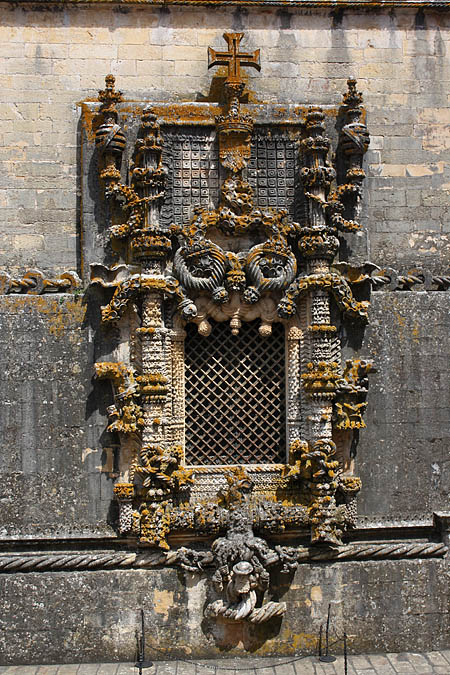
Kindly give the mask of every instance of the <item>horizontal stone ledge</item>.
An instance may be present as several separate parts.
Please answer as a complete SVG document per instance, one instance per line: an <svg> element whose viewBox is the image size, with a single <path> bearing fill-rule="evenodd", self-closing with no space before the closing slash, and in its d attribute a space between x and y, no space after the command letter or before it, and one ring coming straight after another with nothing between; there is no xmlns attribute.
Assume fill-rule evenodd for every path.
<svg viewBox="0 0 450 675"><path fill-rule="evenodd" d="M238 6L254 6L258 7L267 6L282 7L286 9L290 7L313 8L333 8L366 9L370 10L384 8L430 8L435 9L448 8L448 2L444 0L15 0L11 0L8 5L52 5L56 6L67 5L80 5L85 6L100 5L141 6L145 5L154 6L181 5L198 6L210 5L223 6L227 5Z"/></svg>
<svg viewBox="0 0 450 675"><path fill-rule="evenodd" d="M158 551L143 553L130 552L126 553L113 552L101 553L77 553L36 553L30 554L4 553L0 554L0 573L14 573L85 570L90 571L102 571L116 569L149 569L176 565L177 550L165 553ZM448 550L444 543L416 542L353 544L331 549L325 549L309 547L297 547L297 564L312 562L333 562L346 561L427 558L440 558L445 556Z"/></svg>

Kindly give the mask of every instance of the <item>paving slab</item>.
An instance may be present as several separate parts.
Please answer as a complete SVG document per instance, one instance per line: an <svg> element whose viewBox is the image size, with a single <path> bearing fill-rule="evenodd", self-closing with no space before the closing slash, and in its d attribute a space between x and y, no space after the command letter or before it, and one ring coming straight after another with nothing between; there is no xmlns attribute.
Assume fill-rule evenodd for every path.
<svg viewBox="0 0 450 675"><path fill-rule="evenodd" d="M275 671L277 675L296 675L295 668L293 663L286 663L288 664L280 665L275 667ZM261 672L264 673L264 671Z"/></svg>
<svg viewBox="0 0 450 675"><path fill-rule="evenodd" d="M186 662L180 661L178 665L177 675L196 675L196 666L193 664Z"/></svg>
<svg viewBox="0 0 450 675"><path fill-rule="evenodd" d="M373 667L369 660L366 656L360 655L356 655L351 657L350 656L352 665L356 671L373 670Z"/></svg>
<svg viewBox="0 0 450 675"><path fill-rule="evenodd" d="M343 655L336 657L336 661L334 663L335 670L338 675L343 675L345 671L345 663ZM353 657L349 656L347 659L347 671L348 675L356 675L356 671L352 662Z"/></svg>
<svg viewBox="0 0 450 675"><path fill-rule="evenodd" d="M150 668L143 670L143 675L344 675L344 658L340 654L333 663L318 662L318 656L296 657L274 657L264 658L258 657L206 660L158 661ZM423 654L415 653L398 653L359 655L348 655L348 675L437 675L450 675L450 650L435 651ZM94 664L28 665L0 666L0 675L138 675L138 669L134 667L134 663Z"/></svg>
<svg viewBox="0 0 450 675"><path fill-rule="evenodd" d="M417 672L412 664L409 660L407 654L403 653L399 654L393 653L388 653L387 656L396 673L406 673L408 674L417 673Z"/></svg>
<svg viewBox="0 0 450 675"><path fill-rule="evenodd" d="M392 666L388 658L384 655L369 655L368 658L373 668L377 673L380 672L384 675L395 675L395 671Z"/></svg>
<svg viewBox="0 0 450 675"><path fill-rule="evenodd" d="M336 675L337 672L335 668L333 663L318 662L316 658L314 665L316 675Z"/></svg>
<svg viewBox="0 0 450 675"><path fill-rule="evenodd" d="M427 652L425 656L428 660L433 666L438 666L447 667L449 670L450 663L445 656L443 652L434 651L432 652Z"/></svg>
<svg viewBox="0 0 450 675"><path fill-rule="evenodd" d="M433 667L431 663L425 657L425 656L418 653L412 653L408 655L410 663L411 662L418 672L423 672L424 675L428 673L432 673Z"/></svg>
<svg viewBox="0 0 450 675"><path fill-rule="evenodd" d="M298 660L294 664L296 675L315 675L315 671L314 662L316 662L318 658L312 657L302 659ZM261 675L265 675L264 671L259 671L258 670L258 675L261 672ZM277 675L275 669L273 672Z"/></svg>
<svg viewBox="0 0 450 675"><path fill-rule="evenodd" d="M117 675L137 675L138 669L134 669L134 664L119 664L117 672ZM147 675L152 675L156 672L156 668L152 667L143 671Z"/></svg>

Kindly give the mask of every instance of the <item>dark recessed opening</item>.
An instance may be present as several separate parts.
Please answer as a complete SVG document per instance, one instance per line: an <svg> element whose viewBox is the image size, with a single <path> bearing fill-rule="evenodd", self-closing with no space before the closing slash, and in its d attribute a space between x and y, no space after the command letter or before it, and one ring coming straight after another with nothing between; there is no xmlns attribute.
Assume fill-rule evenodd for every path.
<svg viewBox="0 0 450 675"><path fill-rule="evenodd" d="M212 322L212 333L207 337L200 336L195 325L186 325L185 356L186 390L186 463L191 465L285 463L285 346L284 325L275 322L271 337L262 338L257 330L261 322L243 322L238 336L233 335L228 323Z"/></svg>

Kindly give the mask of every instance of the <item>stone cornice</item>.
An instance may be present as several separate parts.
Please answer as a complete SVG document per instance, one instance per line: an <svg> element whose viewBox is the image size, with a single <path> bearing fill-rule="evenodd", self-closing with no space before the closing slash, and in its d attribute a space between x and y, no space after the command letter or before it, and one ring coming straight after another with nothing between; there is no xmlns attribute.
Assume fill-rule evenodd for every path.
<svg viewBox="0 0 450 675"><path fill-rule="evenodd" d="M94 571L116 569L148 569L177 564L177 550L166 553L160 551L142 552L118 552L114 551L90 553L83 552L37 553L0 553L0 574L11 573L62 571L72 571L79 570ZM392 543L375 542L368 544L352 544L336 548L318 549L301 546L296 549L298 563L374 560L440 558L444 557L448 550L444 543L437 542L398 542Z"/></svg>
<svg viewBox="0 0 450 675"><path fill-rule="evenodd" d="M82 6L101 5L126 6L156 6L185 5L194 6L198 5L221 6L253 6L260 7L265 6L289 8L319 8L342 9L360 9L375 10L387 8L411 8L450 9L450 0L11 0L7 3L0 0L0 4L7 4L11 6L18 6L25 5L40 8L44 5L53 7L57 6L78 5Z"/></svg>

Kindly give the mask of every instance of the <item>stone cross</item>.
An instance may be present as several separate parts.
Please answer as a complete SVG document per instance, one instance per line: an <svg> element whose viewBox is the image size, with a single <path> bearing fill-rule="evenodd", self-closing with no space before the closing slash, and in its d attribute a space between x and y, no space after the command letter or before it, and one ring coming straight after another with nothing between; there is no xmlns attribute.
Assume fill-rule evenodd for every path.
<svg viewBox="0 0 450 675"><path fill-rule="evenodd" d="M211 47L208 48L208 68L215 66L224 65L228 65L228 76L226 82L230 84L241 82L241 66L249 67L253 67L260 71L260 51L259 49L252 53L240 53L239 46L244 33L224 33L223 36L228 45L228 52L217 52Z"/></svg>

